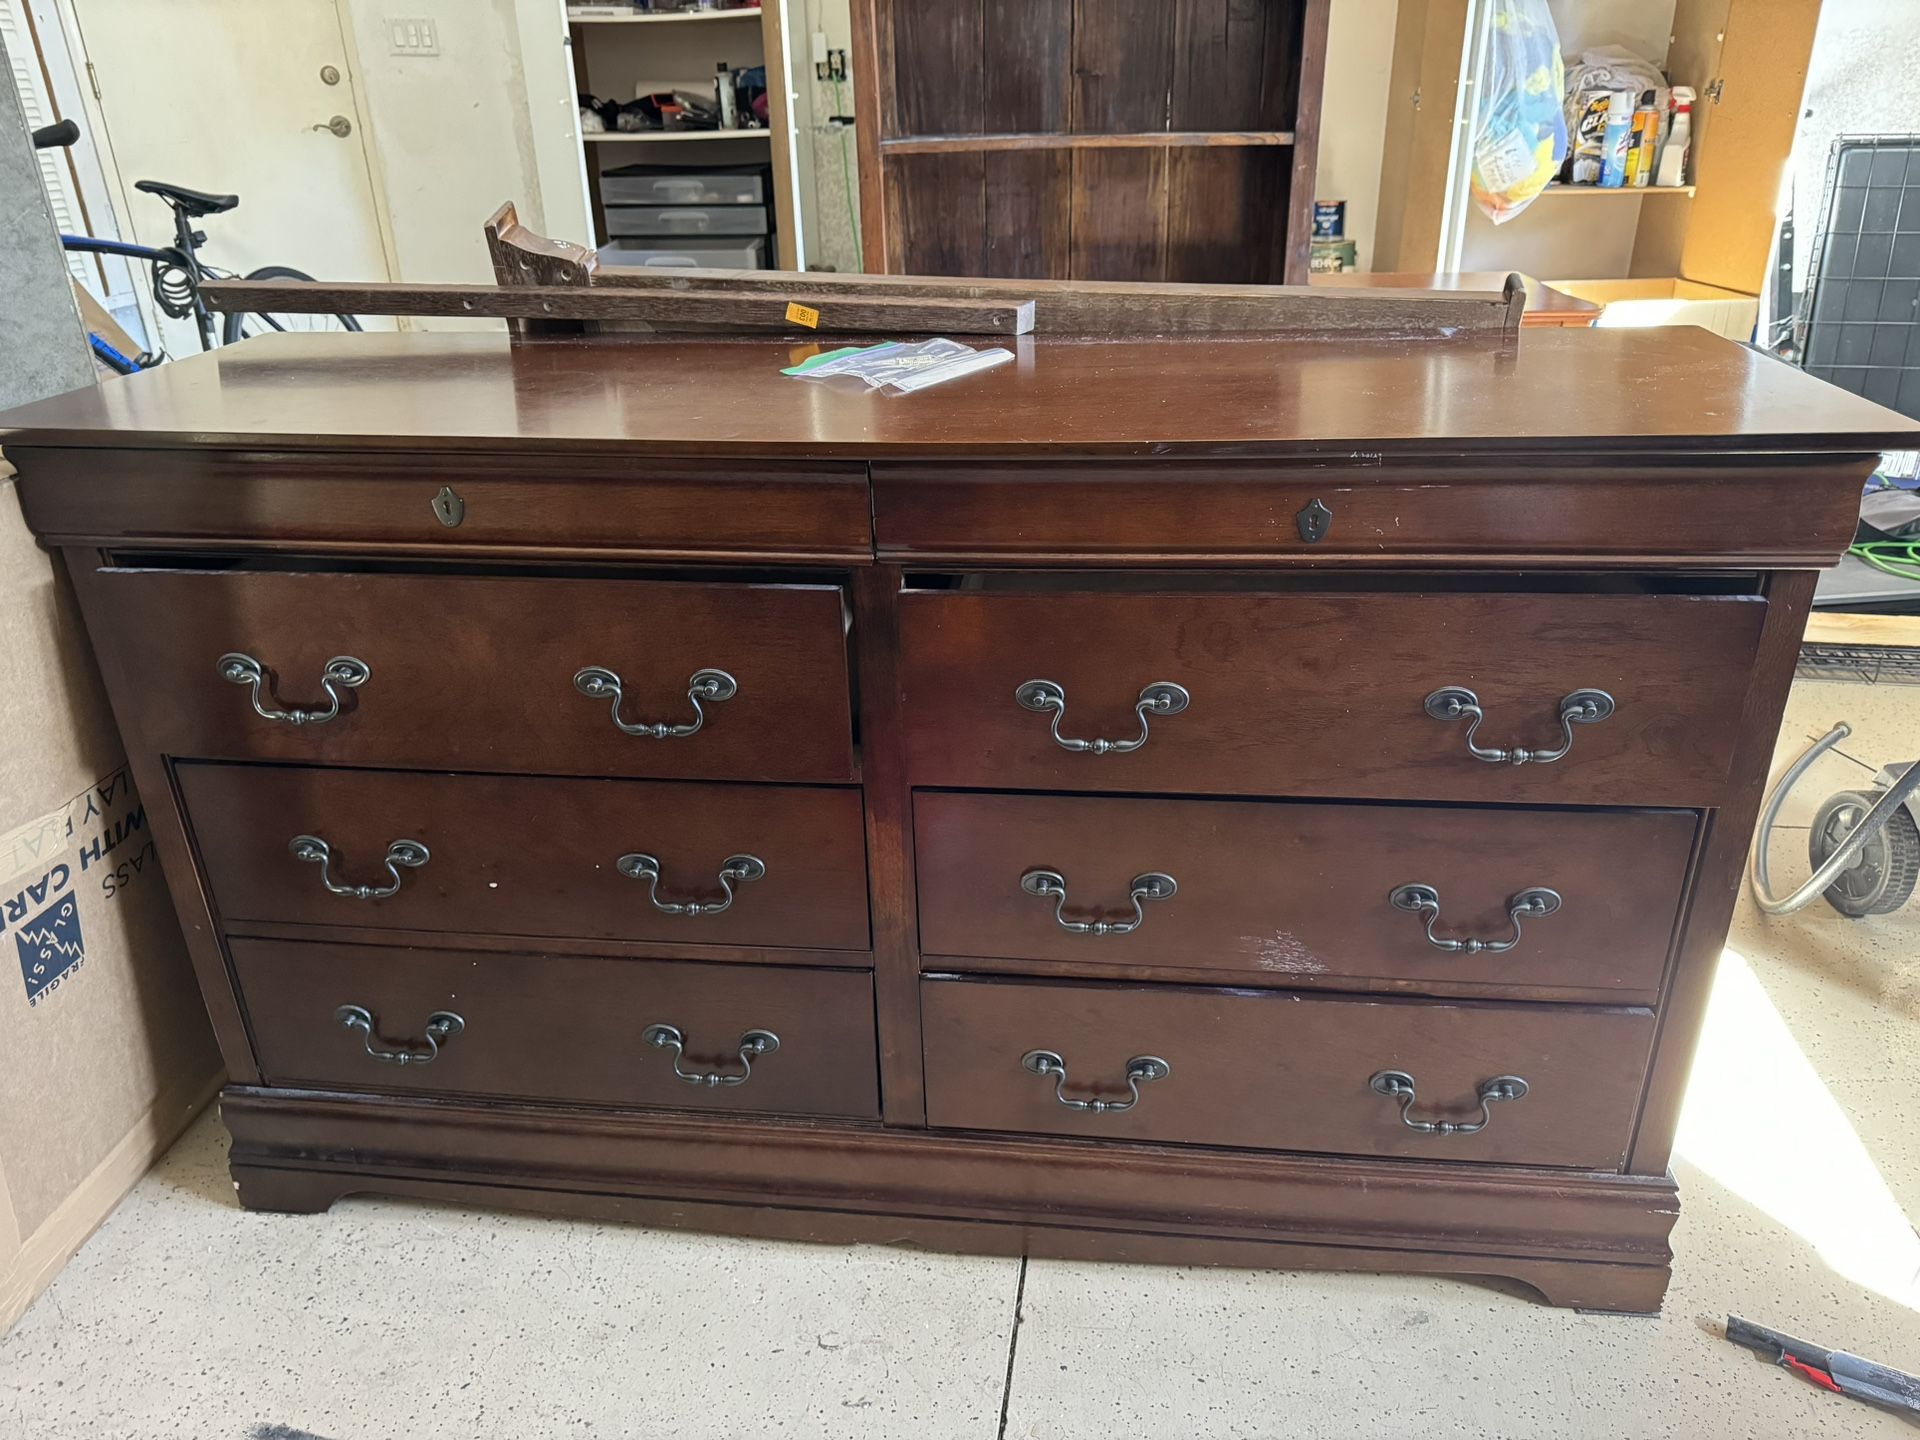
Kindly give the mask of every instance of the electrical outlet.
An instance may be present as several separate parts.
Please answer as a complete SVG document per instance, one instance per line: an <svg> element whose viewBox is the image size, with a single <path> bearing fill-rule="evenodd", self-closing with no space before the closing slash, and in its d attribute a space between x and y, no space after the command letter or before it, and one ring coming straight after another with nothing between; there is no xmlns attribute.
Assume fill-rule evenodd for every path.
<svg viewBox="0 0 1920 1440"><path fill-rule="evenodd" d="M418 18L390 18L386 21L390 42L390 52L395 55L416 57L435 56L439 54L436 23L432 19Z"/></svg>
<svg viewBox="0 0 1920 1440"><path fill-rule="evenodd" d="M847 52L843 49L826 50L822 55L816 48L816 78L822 81L844 81L847 77Z"/></svg>

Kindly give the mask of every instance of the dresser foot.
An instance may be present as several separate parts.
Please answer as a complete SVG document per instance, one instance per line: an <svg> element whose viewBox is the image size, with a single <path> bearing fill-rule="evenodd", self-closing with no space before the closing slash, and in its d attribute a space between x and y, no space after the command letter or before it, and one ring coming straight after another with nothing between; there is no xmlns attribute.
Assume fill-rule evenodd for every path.
<svg viewBox="0 0 1920 1440"><path fill-rule="evenodd" d="M354 1188L337 1176L317 1171L285 1169L234 1164L230 1169L239 1203L249 1211L296 1214L318 1214L328 1211L333 1203Z"/></svg>
<svg viewBox="0 0 1920 1440"><path fill-rule="evenodd" d="M1658 1314L1672 1274L1668 1265L1625 1265L1594 1262L1516 1261L1503 1265L1498 1273L1519 1281L1537 1291L1549 1305L1579 1310L1647 1314Z"/></svg>

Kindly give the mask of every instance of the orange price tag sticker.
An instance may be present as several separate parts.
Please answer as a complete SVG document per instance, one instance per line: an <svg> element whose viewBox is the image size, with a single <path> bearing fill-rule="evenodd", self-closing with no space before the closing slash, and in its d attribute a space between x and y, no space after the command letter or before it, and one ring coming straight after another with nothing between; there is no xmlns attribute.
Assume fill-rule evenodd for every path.
<svg viewBox="0 0 1920 1440"><path fill-rule="evenodd" d="M818 328L821 314L818 310L795 303L789 303L786 308L785 317L788 322L812 329Z"/></svg>

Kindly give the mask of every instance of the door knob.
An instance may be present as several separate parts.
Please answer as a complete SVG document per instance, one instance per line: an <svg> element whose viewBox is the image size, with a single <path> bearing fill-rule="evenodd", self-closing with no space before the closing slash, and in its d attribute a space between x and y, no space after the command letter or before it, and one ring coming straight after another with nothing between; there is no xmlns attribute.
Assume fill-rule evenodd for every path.
<svg viewBox="0 0 1920 1440"><path fill-rule="evenodd" d="M315 131L330 131L334 136L345 139L352 134L353 127L351 121L343 115L336 115L323 125L316 124L310 128Z"/></svg>

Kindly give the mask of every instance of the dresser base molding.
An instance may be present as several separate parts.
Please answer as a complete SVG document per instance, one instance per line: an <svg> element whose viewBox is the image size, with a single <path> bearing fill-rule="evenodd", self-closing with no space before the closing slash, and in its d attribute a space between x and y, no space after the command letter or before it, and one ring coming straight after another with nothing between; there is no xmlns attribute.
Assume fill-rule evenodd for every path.
<svg viewBox="0 0 1920 1440"><path fill-rule="evenodd" d="M1518 1280L1558 1306L1628 1312L1657 1311L1670 1277L1669 1233L1679 1210L1673 1178L1456 1164L1396 1163L1146 1145L1118 1147L1091 1142L903 1131L875 1126L674 1114L636 1115L228 1087L221 1108L232 1137L231 1168L241 1203L251 1210L314 1213L353 1193L376 1193L731 1234L825 1243L905 1244L956 1252L1154 1263L1453 1274Z"/></svg>

